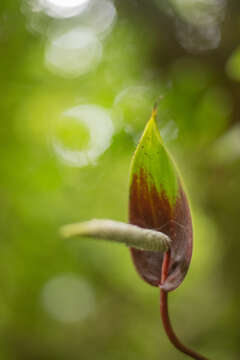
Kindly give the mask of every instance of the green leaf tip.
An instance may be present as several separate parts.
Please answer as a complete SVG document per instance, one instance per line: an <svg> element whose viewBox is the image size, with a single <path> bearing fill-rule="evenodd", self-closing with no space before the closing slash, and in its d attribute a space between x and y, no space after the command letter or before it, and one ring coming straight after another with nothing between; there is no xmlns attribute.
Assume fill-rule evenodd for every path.
<svg viewBox="0 0 240 360"><path fill-rule="evenodd" d="M163 140L160 134L156 120L157 114L157 105L155 105L150 118L146 126L133 157L130 174L130 181L132 182L135 175L139 180L144 177L149 188L150 187L154 186L159 193L164 193L172 205L175 204L178 194L179 189L177 171L170 155L164 145Z"/></svg>

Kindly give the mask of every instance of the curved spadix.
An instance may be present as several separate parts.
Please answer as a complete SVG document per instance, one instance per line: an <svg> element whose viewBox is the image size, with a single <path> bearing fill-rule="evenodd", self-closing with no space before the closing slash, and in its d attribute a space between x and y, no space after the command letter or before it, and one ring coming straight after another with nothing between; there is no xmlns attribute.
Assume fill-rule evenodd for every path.
<svg viewBox="0 0 240 360"><path fill-rule="evenodd" d="M89 237L97 239L102 239L126 244L127 246L141 250L146 250L150 251L157 252L161 251L161 253L168 250L170 246L170 240L168 236L158 231L153 230L149 229L143 229L137 226L116 221L111 220L99 219L94 219L89 221L71 224L63 226L60 230L61 235L66 238L72 237L74 236Z"/></svg>

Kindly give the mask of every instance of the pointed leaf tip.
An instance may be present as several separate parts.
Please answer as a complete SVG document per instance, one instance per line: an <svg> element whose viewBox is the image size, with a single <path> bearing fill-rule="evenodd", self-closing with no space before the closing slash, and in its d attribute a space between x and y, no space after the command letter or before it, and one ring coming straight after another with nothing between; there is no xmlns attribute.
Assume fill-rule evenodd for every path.
<svg viewBox="0 0 240 360"><path fill-rule="evenodd" d="M130 223L146 228L154 229L163 232L171 238L172 242L168 276L161 287L167 291L174 290L184 279L190 263L192 251L192 225L190 212L187 199L179 177L178 172L172 159L164 145L157 126L156 119L156 107L154 107L152 115L145 128L132 160L130 178L129 219ZM145 281L153 285L160 286L163 257L163 252L155 253L148 251L144 251L131 249L134 262L138 271Z"/></svg>

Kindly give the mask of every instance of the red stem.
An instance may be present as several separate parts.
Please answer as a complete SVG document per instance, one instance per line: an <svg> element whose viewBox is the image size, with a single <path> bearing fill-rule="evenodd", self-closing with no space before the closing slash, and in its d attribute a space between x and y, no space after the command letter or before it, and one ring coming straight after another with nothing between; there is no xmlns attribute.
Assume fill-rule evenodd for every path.
<svg viewBox="0 0 240 360"><path fill-rule="evenodd" d="M194 359L199 360L208 360L207 358L199 354L188 348L180 342L173 329L170 321L168 309L168 293L162 289L160 289L160 309L162 320L164 327L166 333L170 341L180 352L184 353ZM170 253L169 251L165 254L162 267L161 285L162 285L167 277L169 263L170 259Z"/></svg>

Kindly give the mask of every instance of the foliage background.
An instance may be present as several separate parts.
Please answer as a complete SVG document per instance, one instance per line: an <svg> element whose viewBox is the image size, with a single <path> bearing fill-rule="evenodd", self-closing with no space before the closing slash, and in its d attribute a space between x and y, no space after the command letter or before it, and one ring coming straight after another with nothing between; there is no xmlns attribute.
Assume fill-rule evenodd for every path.
<svg viewBox="0 0 240 360"><path fill-rule="evenodd" d="M240 3L236 0L181 0L124 0L112 2L113 20L106 34L98 34L101 50L92 66L82 65L85 70L79 73L79 66L90 50L83 51L73 67L76 50L70 42L51 57L49 53L54 40L75 28L96 26L96 12L92 12L92 23L85 13L68 16L62 11L59 16L49 13L48 1L2 0L0 4L0 102L1 110L0 153L1 157L0 198L1 207L0 220L1 237L0 246L0 357L7 360L123 359L185 359L169 343L163 331L159 314L159 291L147 285L136 275L127 248L102 242L78 240L64 241L58 237L58 227L66 223L94 218L110 218L127 222L129 163L137 141L150 114L153 102L159 95L163 96L159 109L159 125L171 150L178 162L190 196L194 219L195 241L191 268L183 284L170 297L170 311L176 331L186 343L213 359L239 359L239 279L240 147L239 107L240 53L239 46L240 24ZM101 143L93 160L84 155L85 166L78 157L74 163L71 157L98 143L97 135L90 140L88 121L95 124ZM89 119L85 124L72 116L66 116L66 110L87 105ZM100 117L103 112L108 119L106 128L101 124ZM108 24L109 13L106 18L100 19L99 25ZM101 11L107 3L99 0ZM56 140L63 151L56 150ZM103 134L108 127L108 138Z"/></svg>

